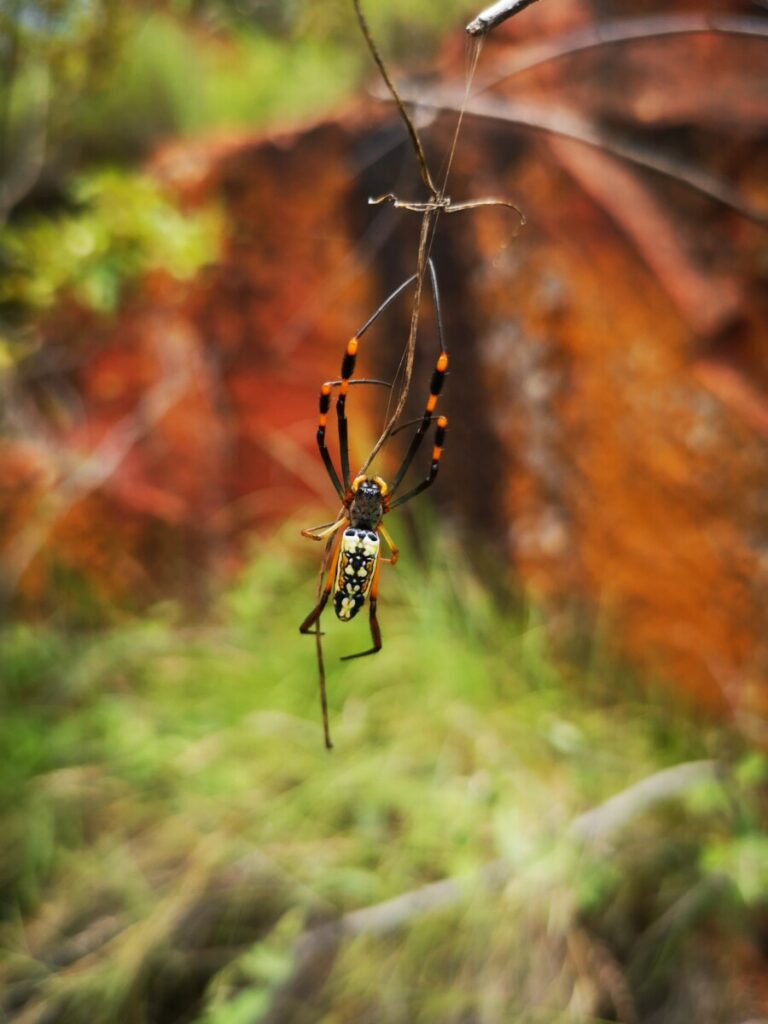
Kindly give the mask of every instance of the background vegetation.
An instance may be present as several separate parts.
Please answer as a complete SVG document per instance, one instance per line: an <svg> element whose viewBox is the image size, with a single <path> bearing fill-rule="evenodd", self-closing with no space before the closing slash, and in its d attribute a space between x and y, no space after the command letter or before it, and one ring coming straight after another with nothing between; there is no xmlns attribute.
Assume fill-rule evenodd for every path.
<svg viewBox="0 0 768 1024"><path fill-rule="evenodd" d="M396 571L384 571L381 602L385 649L373 660L340 664L339 656L365 643L366 623L329 629L326 647L335 753L322 749L312 641L296 633L313 600L315 567L296 533L316 512L256 540L244 569L219 584L209 608L195 619L170 598L141 613L110 606L93 630L67 608L22 619L8 612L0 628L0 901L4 958L0 971L0 1006L6 1019L21 1022L357 1022L705 1022L734 1024L767 1010L763 954L768 928L767 757L738 734L635 678L603 636L577 636L578 658L552 648L546 616L531 603L511 601L502 573L490 589L474 575L450 531L423 511L398 532L412 535ZM139 278L156 271L187 281L216 258L220 210L184 210L143 164L159 141L291 123L346 101L369 71L347 3L63 0L10 0L0 13L0 217L0 364L6 391L40 341L41 323L69 302L103 319L113 315ZM418 68L468 8L456 0L369 0L371 22L383 44Z"/></svg>
<svg viewBox="0 0 768 1024"><path fill-rule="evenodd" d="M766 842L759 825L768 763L720 734L686 722L681 710L659 698L653 708L597 650L590 671L566 673L553 661L536 615L512 625L441 542L420 571L409 558L386 578L385 649L374 662L339 667L336 657L364 639L362 628L328 636L334 754L322 748L310 642L294 637L309 596L292 531L286 531L219 602L205 625L183 627L168 607L120 628L85 637L19 624L3 632L4 695L2 883L8 956L3 973L4 1010L60 1020L389 1021L680 1019L693 1012L734 1020L744 994L731 988L732 973L754 968L737 943L765 892ZM627 788L650 776L653 793ZM654 773L686 761L681 776ZM624 790L616 806L601 803Z"/></svg>

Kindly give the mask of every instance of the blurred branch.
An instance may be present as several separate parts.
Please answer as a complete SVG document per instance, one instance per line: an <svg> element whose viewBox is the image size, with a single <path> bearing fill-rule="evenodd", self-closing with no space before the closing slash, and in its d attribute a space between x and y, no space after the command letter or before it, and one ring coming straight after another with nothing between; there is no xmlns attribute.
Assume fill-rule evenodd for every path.
<svg viewBox="0 0 768 1024"><path fill-rule="evenodd" d="M574 929L565 937L569 958L575 967L580 983L574 986L569 1008L579 1020L585 1016L594 1017L599 1014L602 994L607 995L617 1015L616 1020L622 1024L636 1024L638 1017L636 1006L624 971L605 943L597 939L583 927ZM582 1005L586 993L591 994L590 1005Z"/></svg>
<svg viewBox="0 0 768 1024"><path fill-rule="evenodd" d="M686 250L683 240L649 187L630 169L604 153L553 136L547 142L554 155L566 170L624 232L693 330L700 335L714 335L738 316L742 298L735 280L697 266Z"/></svg>
<svg viewBox="0 0 768 1024"><path fill-rule="evenodd" d="M727 889L731 883L723 875L712 875L702 879L678 898L635 940L629 972L630 976L641 981L646 978L662 943L672 935L681 933L687 928L709 908L713 899Z"/></svg>
<svg viewBox="0 0 768 1024"><path fill-rule="evenodd" d="M20 130L18 140L13 139L13 103L14 93L23 64L19 23L22 11L22 0L15 0L6 15L7 32L4 40L7 50L4 67L0 76L0 225L4 224L13 207L26 195L36 182L44 165L47 145L48 119L50 100L50 82L47 69L43 75L41 94L36 97L37 107L27 129L26 139Z"/></svg>
<svg viewBox="0 0 768 1024"><path fill-rule="evenodd" d="M134 410L116 423L93 449L69 473L65 472L53 486L38 514L13 541L0 566L0 601L8 601L15 591L22 576L46 542L57 522L80 500L103 485L119 468L136 444L154 428L181 396L189 381L190 372L183 357L186 350L182 345L178 353L171 353L166 371L156 385L150 389ZM71 462L76 456L66 451L64 458Z"/></svg>
<svg viewBox="0 0 768 1024"><path fill-rule="evenodd" d="M717 781L721 772L721 766L715 760L700 760L680 764L654 773L610 798L595 808L580 815L572 823L569 830L572 837L595 845L606 841L638 815L656 805L667 800L679 797L699 783L706 781Z"/></svg>
<svg viewBox="0 0 768 1024"><path fill-rule="evenodd" d="M323 469L318 466L317 460L309 456L304 445L299 443L285 432L271 431L265 432L253 431L250 439L263 450L274 461L304 484L310 486L321 500L327 497L328 479Z"/></svg>
<svg viewBox="0 0 768 1024"><path fill-rule="evenodd" d="M493 861L468 879L447 878L374 905L347 913L338 919L309 929L299 939L292 954L293 969L290 976L274 993L272 1004L261 1024L280 1024L287 1019L291 1010L304 1003L320 987L332 968L343 941L364 935L371 936L386 935L424 914L454 906L477 884L494 889L502 888L509 876L509 866L505 860Z"/></svg>
<svg viewBox="0 0 768 1024"><path fill-rule="evenodd" d="M9 140L12 97L19 63L19 41L18 18L20 10L21 0L13 0L7 14L9 27L5 40L0 34L0 56L5 48L4 63L0 65L0 137L0 189L6 176L9 153Z"/></svg>
<svg viewBox="0 0 768 1024"><path fill-rule="evenodd" d="M706 664L731 713L734 725L749 742L762 749L768 749L768 721L755 710L750 709L749 704L750 692L759 691L760 685L754 686L754 690L749 685L749 679L742 673L730 667L718 656L710 654L706 660Z"/></svg>
<svg viewBox="0 0 768 1024"><path fill-rule="evenodd" d="M708 15L703 13L614 19L583 27L555 36L543 42L517 47L514 53L498 60L495 72L484 77L479 83L478 93L488 90L506 79L549 62L603 46L679 35L714 34L768 38L768 23L764 18Z"/></svg>
<svg viewBox="0 0 768 1024"><path fill-rule="evenodd" d="M477 888L501 890L511 878L512 868L506 858L498 858L466 878L449 877L362 909L350 912L333 921L310 928L298 940L292 956L293 970L288 979L275 991L270 1009L263 1019L263 1024L277 1024L287 1019L291 1009L305 1003L328 976L343 941L363 936L387 935L424 914L456 906L471 892ZM721 771L720 764L712 759L682 763L650 775L574 819L564 832L573 840L596 847L606 842L634 818L658 804L682 796L700 782L717 780Z"/></svg>
<svg viewBox="0 0 768 1024"><path fill-rule="evenodd" d="M0 130L0 146L6 151L0 169L0 226L6 222L11 211L34 187L45 165L48 135L48 115L50 103L50 83L46 74L33 121L27 130L26 139L20 139L15 147L11 143L11 129L6 116ZM14 164L10 159L10 153L12 148L17 156Z"/></svg>
<svg viewBox="0 0 768 1024"><path fill-rule="evenodd" d="M692 364L693 373L698 381L717 398L719 402L733 410L755 432L768 440L768 403L759 383L752 375L722 358L704 355L699 355Z"/></svg>

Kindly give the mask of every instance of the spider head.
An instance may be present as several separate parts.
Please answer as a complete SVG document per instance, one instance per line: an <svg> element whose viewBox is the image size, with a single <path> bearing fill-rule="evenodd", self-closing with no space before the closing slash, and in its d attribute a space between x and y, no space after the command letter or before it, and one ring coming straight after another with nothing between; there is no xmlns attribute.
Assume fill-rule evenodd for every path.
<svg viewBox="0 0 768 1024"><path fill-rule="evenodd" d="M356 477L351 486L348 506L350 522L353 527L375 530L388 507L388 485L381 477L369 477L364 475Z"/></svg>

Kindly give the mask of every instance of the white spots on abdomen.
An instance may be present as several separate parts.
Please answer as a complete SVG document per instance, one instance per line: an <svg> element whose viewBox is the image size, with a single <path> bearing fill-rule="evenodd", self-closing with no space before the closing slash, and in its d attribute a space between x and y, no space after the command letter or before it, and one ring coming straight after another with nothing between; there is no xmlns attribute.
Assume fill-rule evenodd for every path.
<svg viewBox="0 0 768 1024"><path fill-rule="evenodd" d="M337 615L343 622L353 618L363 605L371 587L379 554L380 544L379 537L375 532L352 527L348 527L342 536L338 567L334 584L334 608Z"/></svg>

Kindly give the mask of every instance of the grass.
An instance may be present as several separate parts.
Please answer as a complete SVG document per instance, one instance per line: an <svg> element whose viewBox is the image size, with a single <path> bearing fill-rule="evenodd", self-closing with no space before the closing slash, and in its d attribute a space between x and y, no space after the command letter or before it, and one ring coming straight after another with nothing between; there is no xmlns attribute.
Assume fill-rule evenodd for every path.
<svg viewBox="0 0 768 1024"><path fill-rule="evenodd" d="M456 554L434 551L424 567L407 555L383 580L380 607L385 646L378 657L344 664L337 657L367 644L365 623L327 623L326 650L335 751L323 749L312 643L296 630L312 603L316 552L296 544L292 531L272 540L204 624L185 626L171 606L109 632L81 635L22 625L8 626L2 634L3 700L0 790L5 810L0 855L6 961L2 973L3 1006L11 1019L119 1022L197 1020L209 1024L278 1020L419 1022L631 1019L638 1007L675 1006L664 1019L673 1022L694 1012L695 997L684 985L760 901L764 867L758 796L765 784L765 758L746 756L726 787L712 781L633 819L608 848L588 850L568 836L574 816L666 765L716 754L725 742L717 731L669 723L669 708L656 711L619 678L565 678L547 649L546 628L532 613L524 623L501 614ZM408 914L399 927L329 939L306 976L297 979L297 944L307 928L442 880L455 878L458 896L441 910ZM500 857L508 867L508 881L489 893L477 872ZM726 977L717 996L731 1007Z"/></svg>

